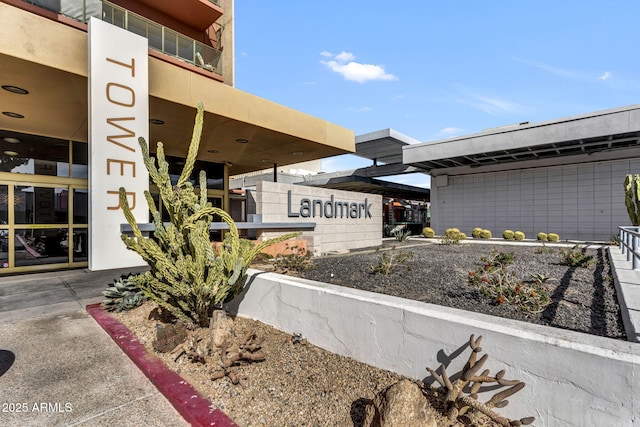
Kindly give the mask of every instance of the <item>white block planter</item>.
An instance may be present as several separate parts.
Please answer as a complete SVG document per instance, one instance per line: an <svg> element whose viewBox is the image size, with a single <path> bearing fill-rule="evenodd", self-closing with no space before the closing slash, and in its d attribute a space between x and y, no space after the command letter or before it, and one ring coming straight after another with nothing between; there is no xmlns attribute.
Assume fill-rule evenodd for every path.
<svg viewBox="0 0 640 427"><path fill-rule="evenodd" d="M228 310L239 315L256 319L288 333L301 333L311 343L332 352L417 379L431 378L425 367L436 368L443 362L450 374L458 372L466 361L470 351L467 344L471 334L483 335L482 348L490 356L485 366L493 374L504 368L508 379L520 379L528 385L509 399L509 405L497 412L512 418L536 416L535 426L640 426L640 344L621 341L486 315L312 281L252 270L246 290L228 305Z"/></svg>

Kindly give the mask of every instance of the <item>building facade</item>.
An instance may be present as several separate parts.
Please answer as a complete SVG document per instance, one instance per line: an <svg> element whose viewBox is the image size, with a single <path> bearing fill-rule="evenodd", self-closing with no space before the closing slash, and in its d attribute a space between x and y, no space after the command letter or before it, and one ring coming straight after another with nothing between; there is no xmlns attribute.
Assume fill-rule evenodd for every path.
<svg viewBox="0 0 640 427"><path fill-rule="evenodd" d="M196 170L206 170L208 179L206 194L213 205L229 209L228 176L264 169L265 163L286 165L354 151L354 135L349 130L236 89L234 85L234 17L232 0L185 0L178 2L139 0L100 1L96 0L32 1L0 0L0 107L0 274L39 270L89 266L90 260L92 227L113 227L117 231L119 224L104 224L90 208L93 189L90 184L92 148L101 141L92 141L91 119L89 111L90 51L88 24L92 18L145 38L148 42L148 135L133 134L122 122L108 122L114 133L106 138L113 142L136 144L139 136L145 137L153 154L157 141L162 141L174 175L178 174L187 152L197 105L202 102L205 110L204 127ZM122 174L127 164L111 160L110 166ZM120 44L116 49L126 56L129 47ZM143 200L136 208L145 209ZM116 84L110 88L124 89Z"/></svg>
<svg viewBox="0 0 640 427"><path fill-rule="evenodd" d="M431 224L437 234L442 234L447 228L456 227L469 234L474 227L488 228L498 238L505 229L524 231L528 238L534 238L538 232L553 232L559 234L562 240L607 241L618 232L618 226L631 224L625 207L623 183L627 174L640 172L640 106L634 105L537 123L524 123L492 129L475 134L407 146L403 150L404 163L425 169L431 176Z"/></svg>

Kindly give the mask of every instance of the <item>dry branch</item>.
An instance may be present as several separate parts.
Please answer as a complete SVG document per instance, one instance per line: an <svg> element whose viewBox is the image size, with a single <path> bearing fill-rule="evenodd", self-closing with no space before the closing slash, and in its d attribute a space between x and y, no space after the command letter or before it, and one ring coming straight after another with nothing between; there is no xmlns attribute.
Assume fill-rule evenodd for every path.
<svg viewBox="0 0 640 427"><path fill-rule="evenodd" d="M439 373L431 368L426 368L443 390L446 390L445 401L445 410L450 421L456 421L460 416L472 423L479 413L484 414L500 425L507 427L514 426L529 425L534 421L535 417L528 417L517 420L511 420L496 413L492 408L502 408L508 405L506 398L516 393L525 387L525 383L518 380L508 380L504 378L505 370L498 371L494 376L490 376L490 370L485 369L480 375L476 375L488 359L488 355L484 354L478 359L479 353L483 351L481 345L482 335L476 339L471 335L469 341L469 345L472 350L467 362L459 373L451 377L447 374L444 364L439 365ZM496 393L485 403L479 402L477 394L482 386L493 383L509 388ZM451 378L459 378L452 382ZM468 388L469 394L464 393Z"/></svg>

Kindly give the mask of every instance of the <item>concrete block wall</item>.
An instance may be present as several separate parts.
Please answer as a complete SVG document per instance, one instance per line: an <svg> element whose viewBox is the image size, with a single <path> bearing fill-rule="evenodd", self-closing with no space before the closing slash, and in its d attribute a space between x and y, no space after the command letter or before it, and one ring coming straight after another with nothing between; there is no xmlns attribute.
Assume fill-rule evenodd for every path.
<svg viewBox="0 0 640 427"><path fill-rule="evenodd" d="M382 243L382 225L383 219L382 196L371 194L270 182L258 182L254 196L256 205L255 213L262 215L262 222L316 222L316 229L312 231L304 231L303 235L307 240L310 247L315 254L321 254L358 248L377 246ZM332 195L335 201L354 203L368 203L371 219L365 215L359 218L327 218L318 214L314 217L289 217L289 208L294 212L299 212L301 199L305 198L313 200L318 199L324 201L329 201ZM283 233L263 232L261 237L266 239ZM291 207L289 203L288 191L291 191Z"/></svg>
<svg viewBox="0 0 640 427"><path fill-rule="evenodd" d="M640 158L568 165L453 176L448 177L446 186L432 185L431 193L432 211L432 226L437 234L442 234L446 228L456 227L469 235L473 227L489 228L495 237L500 237L504 229L523 231L528 238L534 238L538 232L556 232L562 239L592 241L608 241L620 225L630 225L624 201L623 183L626 173L640 173Z"/></svg>
<svg viewBox="0 0 640 427"><path fill-rule="evenodd" d="M469 356L468 340L471 334L483 336L482 347L489 357L484 367L493 373L505 368L507 378L523 380L527 387L509 398L509 405L497 412L512 418L535 416L535 426L604 426L629 427L640 426L640 344L617 340L476 313L333 285L269 273L252 271L245 291L229 304L228 309L242 316L257 319L288 333L301 333L310 343L335 353L416 379L430 379L425 367L436 369L444 362L449 374L459 372ZM484 393L479 399L486 402L492 394Z"/></svg>

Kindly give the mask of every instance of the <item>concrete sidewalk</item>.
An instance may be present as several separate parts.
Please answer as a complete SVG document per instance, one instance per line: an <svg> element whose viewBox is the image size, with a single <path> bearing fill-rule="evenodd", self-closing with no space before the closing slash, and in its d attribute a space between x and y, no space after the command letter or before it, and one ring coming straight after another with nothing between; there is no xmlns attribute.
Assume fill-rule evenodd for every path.
<svg viewBox="0 0 640 427"><path fill-rule="evenodd" d="M132 269L101 272L77 270L0 278L0 426L177 426L188 425L173 407L85 310L87 304L101 301L101 291L119 275Z"/></svg>

